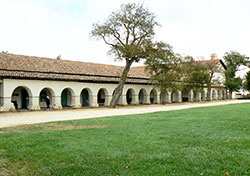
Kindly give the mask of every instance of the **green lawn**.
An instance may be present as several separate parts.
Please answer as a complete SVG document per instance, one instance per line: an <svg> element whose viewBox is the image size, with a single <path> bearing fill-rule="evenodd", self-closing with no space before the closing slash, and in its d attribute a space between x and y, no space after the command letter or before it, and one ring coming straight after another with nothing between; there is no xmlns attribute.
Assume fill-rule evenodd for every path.
<svg viewBox="0 0 250 176"><path fill-rule="evenodd" d="M216 175L221 176L225 175L236 176L250 176L250 103L212 107L197 108L185 110L152 113L148 114L113 117L61 122L57 122L0 129L0 175L65 175L70 176L74 175L101 176L115 175L132 176L160 175L169 176Z"/></svg>

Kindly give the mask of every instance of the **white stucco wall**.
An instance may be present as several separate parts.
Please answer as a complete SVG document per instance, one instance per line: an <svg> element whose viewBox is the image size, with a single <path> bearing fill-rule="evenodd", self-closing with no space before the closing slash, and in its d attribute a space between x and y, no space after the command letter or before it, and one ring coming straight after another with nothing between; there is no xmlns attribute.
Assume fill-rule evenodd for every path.
<svg viewBox="0 0 250 176"><path fill-rule="evenodd" d="M4 79L2 90L3 97L11 99L13 91L18 87L24 87L28 91L30 100L30 106L36 106L40 107L39 96L41 91L45 88L53 91L53 98L57 100L52 103L57 104L61 104L61 94L63 90L67 88L70 90L72 97L72 102L68 102L72 106L81 106L80 96L82 90L86 88L90 91L90 95L93 99L92 105L97 106L97 96L98 92L101 88L104 89L107 95L106 96L108 102L106 104L111 100L112 94L117 84L92 83L77 82L55 81L32 80L7 79ZM138 97L139 92L142 88L146 91L145 103L148 103L150 99L150 92L154 87L151 85L126 84L124 87L123 94L121 98L121 103L126 101L126 93L129 88L133 89L136 103L138 102Z"/></svg>
<svg viewBox="0 0 250 176"><path fill-rule="evenodd" d="M103 89L105 93L105 100L104 105L108 106L112 97L113 92L117 85L118 84L92 83L65 81L32 80L10 79L4 79L0 87L0 95L2 104L0 106L0 111L8 111L14 108L12 101L18 101L18 109L21 103L20 96L12 96L15 89L16 90L15 94L20 94L20 90L15 88L21 87L25 88L29 95L29 104L28 109L33 110L38 110L41 108L46 107L46 102L40 102L40 94L42 90L46 88L50 92L49 97L52 108L57 109L62 109L61 98L61 94L64 89L68 89L72 98L68 98L68 105L74 108L79 108L82 106L81 101L81 93L83 89L87 89L89 96L89 103L90 107L98 107L98 90ZM132 100L131 104L139 104L139 91L143 89L144 95L142 104L150 104L150 98L153 99L153 103L159 103L164 101L164 103L181 102L182 97L189 96L191 102L194 94L184 94L180 91L172 92L168 90L166 94L162 94L161 100L160 102L160 91L153 85L137 84L125 84L122 95L120 98L119 103L121 105L127 105L127 100L126 95L128 90L131 89L132 95ZM216 95L212 98L216 99L218 90L217 88L213 88ZM149 93L154 89L155 89L154 93Z"/></svg>
<svg viewBox="0 0 250 176"><path fill-rule="evenodd" d="M217 67L216 65L218 71L214 73L212 80L212 82L214 82L219 85L223 86L223 84L225 81L225 77L224 72L225 70L223 66L219 63L218 62Z"/></svg>

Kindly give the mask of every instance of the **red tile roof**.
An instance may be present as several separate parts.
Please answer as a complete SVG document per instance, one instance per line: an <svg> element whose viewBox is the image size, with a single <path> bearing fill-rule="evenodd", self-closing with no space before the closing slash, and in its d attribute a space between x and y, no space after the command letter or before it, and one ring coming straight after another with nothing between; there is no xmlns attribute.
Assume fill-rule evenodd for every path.
<svg viewBox="0 0 250 176"><path fill-rule="evenodd" d="M44 58L39 57L18 55L10 54L0 53L0 77L22 78L29 79L45 79L68 80L76 81L107 82L118 82L121 74L124 67L111 65L99 64L83 62L64 60ZM139 75L138 71L131 70L127 79L127 83L148 83L149 76L143 76Z"/></svg>
<svg viewBox="0 0 250 176"><path fill-rule="evenodd" d="M39 57L18 55L10 54L0 53L0 77L16 78L31 79L42 79L47 80L51 79L56 80L80 81L95 82L118 82L121 73L124 67L120 66L90 63L84 62L64 60L44 58ZM145 66L140 66L138 67L132 67L130 71L128 76L127 83L149 83L150 75L145 72ZM213 62L217 63L221 61L218 59L211 61L213 60L199 61L204 63Z"/></svg>

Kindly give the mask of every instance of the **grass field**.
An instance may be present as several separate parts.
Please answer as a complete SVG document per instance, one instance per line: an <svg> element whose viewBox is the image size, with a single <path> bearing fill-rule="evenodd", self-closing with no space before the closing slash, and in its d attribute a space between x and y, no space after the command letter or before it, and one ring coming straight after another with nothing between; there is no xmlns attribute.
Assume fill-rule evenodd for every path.
<svg viewBox="0 0 250 176"><path fill-rule="evenodd" d="M148 114L134 115L94 119L71 121L57 122L0 129L0 175L61 175L111 176L121 175L126 176L136 176L140 175L145 176L159 175L170 176L214 175L250 176L250 103L230 105L213 107L196 108L184 110L152 113Z"/></svg>

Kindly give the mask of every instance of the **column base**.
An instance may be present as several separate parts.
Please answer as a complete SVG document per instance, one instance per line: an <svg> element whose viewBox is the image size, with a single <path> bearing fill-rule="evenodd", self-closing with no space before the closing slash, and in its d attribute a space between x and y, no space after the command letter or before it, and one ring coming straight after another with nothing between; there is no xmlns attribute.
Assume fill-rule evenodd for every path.
<svg viewBox="0 0 250 176"><path fill-rule="evenodd" d="M80 109L81 107L81 105L75 105L71 107L74 109Z"/></svg>
<svg viewBox="0 0 250 176"><path fill-rule="evenodd" d="M92 104L88 107L94 108L99 107L99 104Z"/></svg>
<svg viewBox="0 0 250 176"><path fill-rule="evenodd" d="M52 109L58 110L63 109L61 105L58 105L56 104L52 106Z"/></svg>
<svg viewBox="0 0 250 176"><path fill-rule="evenodd" d="M40 110L40 106L38 105L36 106L32 106L28 108L29 110L33 111Z"/></svg>
<svg viewBox="0 0 250 176"><path fill-rule="evenodd" d="M0 112L4 112L13 111L13 112L17 110L15 109L14 105L2 105L4 106L0 106Z"/></svg>

